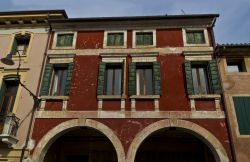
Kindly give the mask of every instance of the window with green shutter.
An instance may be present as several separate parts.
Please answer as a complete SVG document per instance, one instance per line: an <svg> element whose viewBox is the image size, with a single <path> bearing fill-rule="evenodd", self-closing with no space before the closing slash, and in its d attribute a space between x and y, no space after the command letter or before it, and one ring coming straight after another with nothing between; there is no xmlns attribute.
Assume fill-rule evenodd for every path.
<svg viewBox="0 0 250 162"><path fill-rule="evenodd" d="M97 95L122 95L123 85L123 64L121 63L107 63L101 62L99 66L98 82Z"/></svg>
<svg viewBox="0 0 250 162"><path fill-rule="evenodd" d="M41 96L68 96L70 91L71 82L74 64L72 63L68 63L70 64L46 64L43 77L40 93Z"/></svg>
<svg viewBox="0 0 250 162"><path fill-rule="evenodd" d="M27 50L29 46L30 40L30 36L31 38L30 34L26 34L22 35L23 34L19 34L15 35L15 37L13 41L11 52L14 55L18 55L18 52L21 56L25 56L27 54Z"/></svg>
<svg viewBox="0 0 250 162"><path fill-rule="evenodd" d="M122 32L120 33L107 33L107 46L123 46L124 44L124 33Z"/></svg>
<svg viewBox="0 0 250 162"><path fill-rule="evenodd" d="M220 81L218 69L217 64L215 60L213 60L206 62L192 62L188 60L185 60L184 66L185 70L187 92L189 95L200 94L221 94L222 91Z"/></svg>
<svg viewBox="0 0 250 162"><path fill-rule="evenodd" d="M136 45L139 46L144 46L153 45L153 32L136 32L136 39L135 37L136 41Z"/></svg>
<svg viewBox="0 0 250 162"><path fill-rule="evenodd" d="M236 96L238 97L233 97L235 111L237 119L238 124L238 128L241 135L249 135L250 133L250 96Z"/></svg>
<svg viewBox="0 0 250 162"><path fill-rule="evenodd" d="M74 34L72 33L66 33L64 34L57 34L56 47L71 47L73 44Z"/></svg>
<svg viewBox="0 0 250 162"><path fill-rule="evenodd" d="M147 63L132 62L129 66L129 88L128 86L129 95L161 95L161 81L160 68L160 64L159 62Z"/></svg>

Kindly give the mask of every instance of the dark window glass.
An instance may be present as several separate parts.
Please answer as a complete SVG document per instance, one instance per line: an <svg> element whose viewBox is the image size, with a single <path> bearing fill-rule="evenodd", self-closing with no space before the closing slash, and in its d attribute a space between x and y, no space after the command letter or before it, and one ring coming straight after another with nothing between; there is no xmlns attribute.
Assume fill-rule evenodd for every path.
<svg viewBox="0 0 250 162"><path fill-rule="evenodd" d="M66 83L67 71L68 71L67 67L54 67L53 77L52 78L51 95L56 96L62 96L64 95L64 91Z"/></svg>
<svg viewBox="0 0 250 162"><path fill-rule="evenodd" d="M140 45L144 46L149 45L153 45L153 33L151 32L136 32L136 45Z"/></svg>
<svg viewBox="0 0 250 162"><path fill-rule="evenodd" d="M107 46L123 46L124 44L124 33L108 33L107 38Z"/></svg>
<svg viewBox="0 0 250 162"><path fill-rule="evenodd" d="M59 47L71 47L73 43L73 40L74 34L58 34L57 37L57 41L56 46Z"/></svg>
<svg viewBox="0 0 250 162"><path fill-rule="evenodd" d="M117 65L118 66L107 66L106 73L106 78L105 83L106 81L105 94L108 95L121 95L122 91L122 67Z"/></svg>
<svg viewBox="0 0 250 162"><path fill-rule="evenodd" d="M207 68L208 67L199 65L197 66L192 66L192 75L193 79L194 93L197 94L208 94L210 90L209 89L208 77L207 72Z"/></svg>
<svg viewBox="0 0 250 162"><path fill-rule="evenodd" d="M0 106L1 111L1 115L6 115L7 113L12 112L15 101L16 96L18 88L19 83L18 82L16 79L17 78L7 78L9 79L4 79L1 88L1 104L0 102L1 108Z"/></svg>
<svg viewBox="0 0 250 162"><path fill-rule="evenodd" d="M227 70L229 73L238 72L246 72L246 68L245 66L244 59L227 59Z"/></svg>
<svg viewBox="0 0 250 162"><path fill-rule="evenodd" d="M16 35L14 40L12 49L14 54L14 55L18 55L17 51L19 52L21 56L24 55L26 55L27 50L29 45L30 39L30 35Z"/></svg>
<svg viewBox="0 0 250 162"><path fill-rule="evenodd" d="M152 95L153 93L153 80L152 67L147 67L139 66L139 68L138 66L136 70L137 89L137 95Z"/></svg>
<svg viewBox="0 0 250 162"><path fill-rule="evenodd" d="M189 44L204 44L205 42L204 32L202 31L186 31L186 36L188 45Z"/></svg>

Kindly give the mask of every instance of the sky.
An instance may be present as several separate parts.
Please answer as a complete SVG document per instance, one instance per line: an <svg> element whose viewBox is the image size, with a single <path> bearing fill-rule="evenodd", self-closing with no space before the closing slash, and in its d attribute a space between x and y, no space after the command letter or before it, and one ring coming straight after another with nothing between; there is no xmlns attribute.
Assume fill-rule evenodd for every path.
<svg viewBox="0 0 250 162"><path fill-rule="evenodd" d="M215 36L216 42L220 44L225 43L250 43L250 0L0 0L0 11L34 10L57 9L65 9L70 18L79 17L94 17L127 16L138 16L161 15L200 14L218 13L220 16L217 20L215 26Z"/></svg>

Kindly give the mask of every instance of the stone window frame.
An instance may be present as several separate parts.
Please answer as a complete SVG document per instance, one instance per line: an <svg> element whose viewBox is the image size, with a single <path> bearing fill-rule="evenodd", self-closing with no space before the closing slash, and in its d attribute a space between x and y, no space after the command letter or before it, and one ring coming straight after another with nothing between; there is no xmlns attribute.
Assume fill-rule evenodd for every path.
<svg viewBox="0 0 250 162"><path fill-rule="evenodd" d="M222 59L222 63L225 70L225 75L229 75L230 76L234 75L245 76L243 75L249 76L250 74L250 58L242 56L243 57L238 57L243 60L241 61L244 61L245 67L245 69L247 71L239 72L228 72L227 67L227 59L236 59L234 58L226 57Z"/></svg>
<svg viewBox="0 0 250 162"><path fill-rule="evenodd" d="M77 32L71 31L61 31L59 32L54 32L53 42L52 45L52 49L75 49L77 36ZM58 47L56 46L57 42L57 38L59 34L60 35L61 34L73 34L73 39L72 46L64 47Z"/></svg>
<svg viewBox="0 0 250 162"><path fill-rule="evenodd" d="M193 95L188 95L188 97L190 101L191 111L196 111L195 100L200 99L213 99L215 103L215 111L221 111L221 105L220 107L221 99L221 95L217 94L195 94ZM183 53L185 57L185 61L186 60L197 62L203 62L212 60L213 51L184 51Z"/></svg>
<svg viewBox="0 0 250 162"><path fill-rule="evenodd" d="M250 134L248 135L244 135L240 133L239 129L238 122L237 118L234 104L233 97L250 97L250 94L242 93L240 94L231 94L229 98L230 98L229 102L231 107L231 111L233 116L232 122L234 126L235 124L235 128L236 136L240 138L250 138Z"/></svg>
<svg viewBox="0 0 250 162"><path fill-rule="evenodd" d="M208 32L207 28L182 28L182 30L183 42L184 46L210 46L209 41ZM189 31L203 31L205 40L205 43L201 44L191 44L187 43L187 39L186 32Z"/></svg>
<svg viewBox="0 0 250 162"><path fill-rule="evenodd" d="M127 68L126 70L126 65L127 59L126 61L127 54L112 54L102 53L104 54L100 54L101 58L101 62L104 62L108 64L111 63L120 63L124 62L124 64L122 68L124 72L123 73L122 80L123 78L123 83L122 87L123 91L122 91L121 95L98 95L97 98L100 99L122 99L126 97L126 83L127 85L126 80L127 80L126 78Z"/></svg>
<svg viewBox="0 0 250 162"><path fill-rule="evenodd" d="M105 30L104 33L103 48L127 48L127 30ZM124 40L122 41L124 41L122 46L107 46L108 38L108 34L111 33L123 33L124 37L123 36Z"/></svg>
<svg viewBox="0 0 250 162"><path fill-rule="evenodd" d="M145 48L152 47L156 47L156 29L150 29L146 30L133 30L132 33L132 48ZM136 33L140 33L141 32L152 32L153 36L153 44L151 45L136 45Z"/></svg>

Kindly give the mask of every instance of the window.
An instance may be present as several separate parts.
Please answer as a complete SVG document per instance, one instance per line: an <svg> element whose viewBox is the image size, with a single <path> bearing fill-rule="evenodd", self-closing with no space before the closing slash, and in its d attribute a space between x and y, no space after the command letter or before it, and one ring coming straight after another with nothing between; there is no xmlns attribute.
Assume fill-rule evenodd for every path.
<svg viewBox="0 0 250 162"><path fill-rule="evenodd" d="M18 55L17 51L19 52L21 56L23 56L27 55L27 51L30 41L30 35L28 34L23 35L19 34L15 36L12 47L11 53L15 54L13 55Z"/></svg>
<svg viewBox="0 0 250 162"><path fill-rule="evenodd" d="M71 82L72 75L74 63L62 64L55 64L47 63L45 67L43 77L40 93L41 96L68 96L69 94Z"/></svg>
<svg viewBox="0 0 250 162"><path fill-rule="evenodd" d="M195 94L208 94L210 92L209 87L208 79L207 66L205 65L193 65L192 68L192 75L194 91Z"/></svg>
<svg viewBox="0 0 250 162"><path fill-rule="evenodd" d="M6 115L10 112L12 112L14 105L17 92L19 83L17 79L18 78L7 78L3 80L1 88L1 93L0 106L0 114L5 116Z"/></svg>
<svg viewBox="0 0 250 162"><path fill-rule="evenodd" d="M122 95L123 83L123 63L109 63L101 62L99 66L98 86L97 94L100 95Z"/></svg>
<svg viewBox="0 0 250 162"><path fill-rule="evenodd" d="M187 91L189 95L199 94L197 95L206 94L221 94L222 90L220 83L219 73L218 71L217 64L216 60L212 60L205 62L192 62L188 60L185 60L185 63L184 63L187 87Z"/></svg>
<svg viewBox="0 0 250 162"><path fill-rule="evenodd" d="M75 48L76 40L77 32L56 32L54 35L52 47L54 49L73 49Z"/></svg>
<svg viewBox="0 0 250 162"><path fill-rule="evenodd" d="M107 38L107 46L123 46L124 42L124 33L108 33Z"/></svg>
<svg viewBox="0 0 250 162"><path fill-rule="evenodd" d="M70 34L57 34L56 48L57 47L71 47L73 45L73 41L74 35L73 33L68 33Z"/></svg>
<svg viewBox="0 0 250 162"><path fill-rule="evenodd" d="M135 94L140 95L153 95L153 77L152 66L139 66L138 68L137 66L136 73L136 81L137 93Z"/></svg>
<svg viewBox="0 0 250 162"><path fill-rule="evenodd" d="M204 32L202 31L186 31L186 36L188 45L189 44L204 44L205 42Z"/></svg>
<svg viewBox="0 0 250 162"><path fill-rule="evenodd" d="M246 68L245 66L244 59L227 59L227 72L231 73L236 72L246 72Z"/></svg>
<svg viewBox="0 0 250 162"><path fill-rule="evenodd" d="M208 31L206 28L188 28L186 29L182 29L183 38L184 46L209 46Z"/></svg>
<svg viewBox="0 0 250 162"><path fill-rule="evenodd" d="M238 124L238 128L241 135L249 135L250 133L250 108L249 110L250 104L250 97L248 96L236 96L238 97L233 97L234 104L237 120Z"/></svg>
<svg viewBox="0 0 250 162"><path fill-rule="evenodd" d="M156 46L156 31L154 30L143 30L141 31L133 31L133 45L134 49L136 47L145 47L150 46L148 47Z"/></svg>
<svg viewBox="0 0 250 162"><path fill-rule="evenodd" d="M161 86L160 67L160 63L156 61L151 63L147 62L148 63L134 62L130 63L129 68L129 85L128 89L129 91L129 95L140 95L144 96L149 95L160 95L161 93Z"/></svg>
<svg viewBox="0 0 250 162"><path fill-rule="evenodd" d="M141 46L153 45L153 33L151 32L137 32L136 35L136 45Z"/></svg>
<svg viewBox="0 0 250 162"><path fill-rule="evenodd" d="M52 84L50 95L53 96L62 96L64 95L64 91L66 84L67 73L68 69L67 66L63 65L65 66L55 66L53 72L52 81L51 85Z"/></svg>
<svg viewBox="0 0 250 162"><path fill-rule="evenodd" d="M126 48L127 36L127 31L106 31L104 32L104 36L103 47L106 48Z"/></svg>

